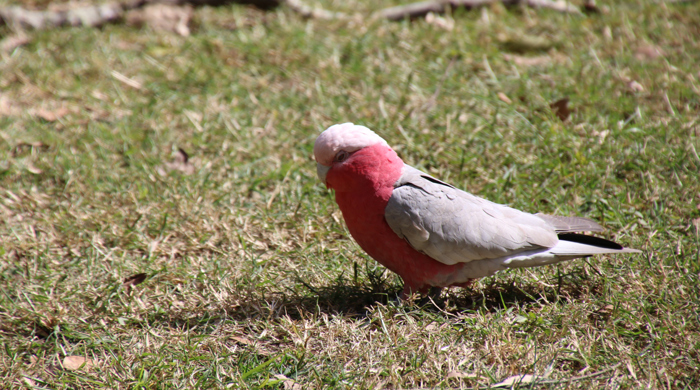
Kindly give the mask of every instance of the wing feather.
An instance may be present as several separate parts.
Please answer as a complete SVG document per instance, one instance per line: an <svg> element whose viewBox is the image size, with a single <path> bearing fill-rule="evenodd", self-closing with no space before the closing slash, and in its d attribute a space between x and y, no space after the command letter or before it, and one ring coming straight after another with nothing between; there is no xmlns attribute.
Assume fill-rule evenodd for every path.
<svg viewBox="0 0 700 390"><path fill-rule="evenodd" d="M536 216L544 220L554 227L557 233L564 233L588 231L591 232L599 232L605 230L599 224L587 218L579 217L574 217L558 216L539 213Z"/></svg>
<svg viewBox="0 0 700 390"><path fill-rule="evenodd" d="M546 220L536 215L527 213L477 197L438 180L416 169L406 165L401 178L397 182L385 210L386 221L395 233L406 240L416 249L445 264L453 264L478 260L500 258L523 252L553 247L558 241L556 228Z"/></svg>

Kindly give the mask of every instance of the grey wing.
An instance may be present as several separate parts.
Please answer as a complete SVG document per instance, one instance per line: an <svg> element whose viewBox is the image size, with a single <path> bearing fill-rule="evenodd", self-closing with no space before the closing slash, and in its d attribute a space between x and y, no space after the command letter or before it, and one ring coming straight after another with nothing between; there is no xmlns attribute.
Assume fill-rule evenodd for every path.
<svg viewBox="0 0 700 390"><path fill-rule="evenodd" d="M558 242L556 228L543 218L485 200L455 188L416 169L406 165L401 178L397 182L385 210L386 221L395 233L409 242L412 247L447 265L476 260L498 258L522 252L552 247Z"/></svg>
<svg viewBox="0 0 700 390"><path fill-rule="evenodd" d="M569 217L552 215L537 213L536 216L544 220L554 227L557 233L579 232L583 231L598 232L605 230L599 224L587 218L579 217Z"/></svg>

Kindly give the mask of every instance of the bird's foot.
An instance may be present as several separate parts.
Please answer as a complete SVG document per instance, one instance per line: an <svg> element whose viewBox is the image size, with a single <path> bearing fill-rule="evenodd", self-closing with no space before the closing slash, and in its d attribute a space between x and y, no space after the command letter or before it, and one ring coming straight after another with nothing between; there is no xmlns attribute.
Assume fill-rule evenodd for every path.
<svg viewBox="0 0 700 390"><path fill-rule="evenodd" d="M398 305L402 305L406 303L414 303L420 306L432 305L438 308L442 308L444 306L444 302L440 298L443 288L441 287L434 287L418 289L417 290L410 287L406 286L402 292L397 298L396 302ZM419 294L415 294L416 291Z"/></svg>

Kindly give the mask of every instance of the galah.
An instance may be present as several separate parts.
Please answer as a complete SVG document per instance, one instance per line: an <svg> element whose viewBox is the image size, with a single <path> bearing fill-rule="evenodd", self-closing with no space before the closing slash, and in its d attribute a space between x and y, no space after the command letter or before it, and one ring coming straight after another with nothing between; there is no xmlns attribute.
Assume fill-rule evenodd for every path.
<svg viewBox="0 0 700 390"><path fill-rule="evenodd" d="M486 200L456 188L404 163L386 141L366 127L346 123L331 126L317 137L314 148L318 177L333 192L351 235L370 256L402 278L404 283L403 299L413 293L439 292L439 288L451 286L467 287L473 279L488 276L505 269L547 265L598 254L641 252L605 239L575 232L603 231L600 225L587 218L532 214Z"/></svg>

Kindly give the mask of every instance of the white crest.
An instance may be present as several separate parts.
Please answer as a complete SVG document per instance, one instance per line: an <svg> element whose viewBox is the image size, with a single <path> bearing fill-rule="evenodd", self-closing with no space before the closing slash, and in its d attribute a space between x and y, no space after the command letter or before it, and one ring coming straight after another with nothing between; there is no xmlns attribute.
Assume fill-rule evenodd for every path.
<svg viewBox="0 0 700 390"><path fill-rule="evenodd" d="M327 166L331 166L334 156L341 150L351 153L362 148L380 143L388 146L387 142L367 127L353 124L348 122L331 126L319 135L315 142L314 149L314 155L317 163Z"/></svg>

